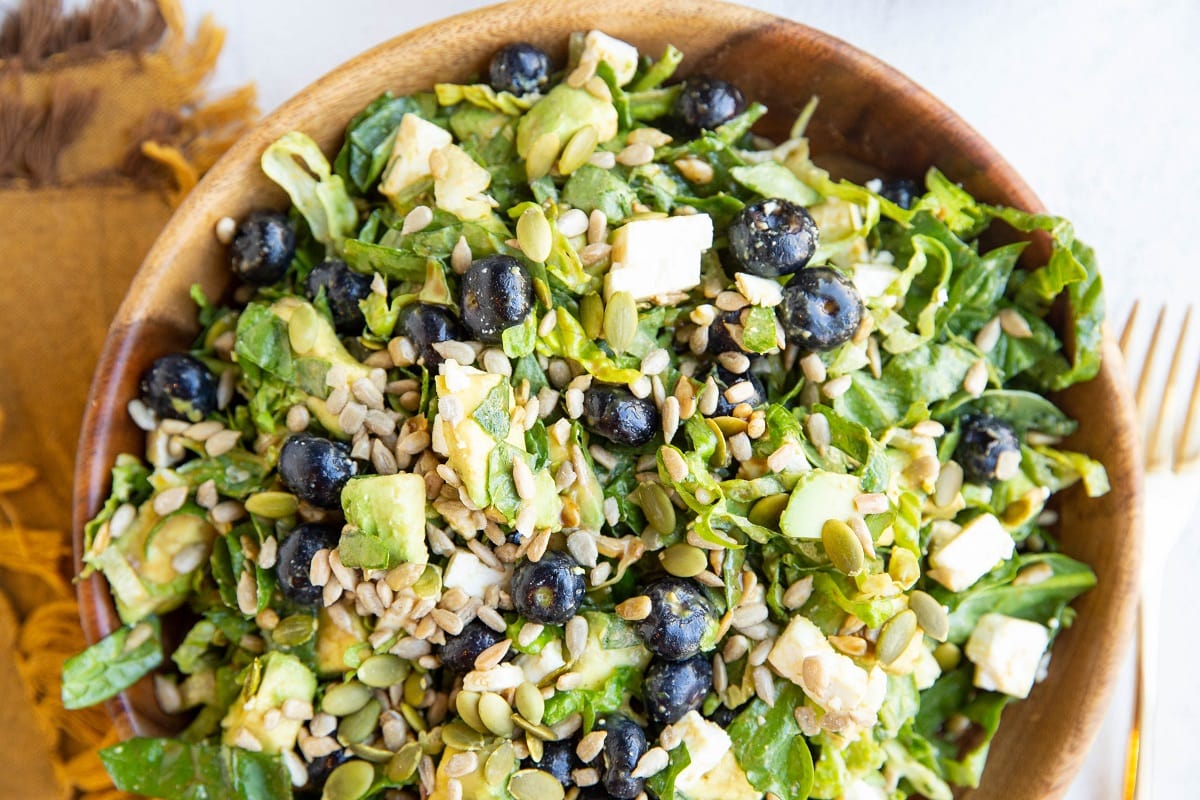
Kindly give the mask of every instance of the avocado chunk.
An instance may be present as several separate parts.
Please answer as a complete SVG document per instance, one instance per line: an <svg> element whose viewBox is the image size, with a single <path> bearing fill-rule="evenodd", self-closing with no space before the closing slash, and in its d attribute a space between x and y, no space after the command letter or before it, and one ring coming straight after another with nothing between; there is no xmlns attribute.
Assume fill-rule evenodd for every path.
<svg viewBox="0 0 1200 800"><path fill-rule="evenodd" d="M217 532L206 520L204 510L190 503L168 517L159 517L153 510L151 502L147 501L141 507L133 523L120 536L98 552L89 553L85 558L89 566L99 569L109 582L121 620L127 624L134 624L152 614L163 614L181 606L192 590L192 579L195 569L180 573L176 568L176 556L195 547L203 548L203 556L196 561L198 569L207 562Z"/></svg>
<svg viewBox="0 0 1200 800"><path fill-rule="evenodd" d="M632 188L618 176L608 170L590 164L586 164L573 172L563 188L563 200L572 206L589 213L596 209L603 211L612 225L618 223L633 215L633 204L638 199Z"/></svg>
<svg viewBox="0 0 1200 800"><path fill-rule="evenodd" d="M224 730L223 743L236 746L245 732L257 739L265 753L276 754L292 748L295 744L302 722L281 714L272 727L268 726L265 717L271 709L279 710L286 701L293 700L311 704L317 687L316 677L296 656L279 652L271 652L257 659L248 667L242 691L230 707L221 724Z"/></svg>
<svg viewBox="0 0 1200 800"><path fill-rule="evenodd" d="M588 126L595 128L600 144L612 139L618 134L618 114L612 103L596 97L583 89L576 89L562 83L554 88L525 114L518 123L516 143L518 154L523 158L528 157L533 144L548 133L557 137L560 151L576 132Z"/></svg>
<svg viewBox="0 0 1200 800"><path fill-rule="evenodd" d="M814 470L801 476L793 490L780 520L781 531L789 537L803 539L820 539L824 523L831 519L845 521L854 517L861 517L854 504L854 500L861 492L858 476Z"/></svg>
<svg viewBox="0 0 1200 800"><path fill-rule="evenodd" d="M341 343L331 322L307 302L294 297L284 297L270 305L270 313L286 324L287 344L291 354L291 383L307 395L305 404L313 415L330 433L340 438L349 438L338 422L338 416L330 413L324 399L332 387L327 386L327 372L336 367L343 374L347 392L355 381L369 377L370 369L352 356ZM243 335L243 324L239 321L238 333L239 343ZM243 355L243 347L238 347L239 356ZM247 342L247 349L255 346Z"/></svg>
<svg viewBox="0 0 1200 800"><path fill-rule="evenodd" d="M340 677L348 668L346 656L351 649L366 643L368 634L365 624L352 608L347 610L351 625L352 631L348 633L336 624L325 608L318 610L317 623L316 661L318 672L321 677Z"/></svg>
<svg viewBox="0 0 1200 800"><path fill-rule="evenodd" d="M632 627L614 615L598 612L583 612L589 624L589 637L582 653L575 663L574 670L581 675L580 688L592 691L602 691L620 668L633 667L641 675L651 658L651 652L643 645Z"/></svg>
<svg viewBox="0 0 1200 800"><path fill-rule="evenodd" d="M423 477L410 473L399 473L392 475L373 475L351 479L342 490L341 501L348 525L343 531L338 550L345 566L369 569L387 569L404 562L426 563L428 559L425 536L425 483Z"/></svg>
<svg viewBox="0 0 1200 800"><path fill-rule="evenodd" d="M512 796L507 790L510 776L517 771L519 765L512 751L512 747L506 740L496 739L476 751L480 768L456 778L461 786L461 800L511 800ZM454 755L464 752L446 744L440 759L433 792L429 796L429 800L446 800L450 797L449 784L451 777L446 770ZM507 757L511 763L502 763L506 756L504 751L496 753L503 748L507 748Z"/></svg>

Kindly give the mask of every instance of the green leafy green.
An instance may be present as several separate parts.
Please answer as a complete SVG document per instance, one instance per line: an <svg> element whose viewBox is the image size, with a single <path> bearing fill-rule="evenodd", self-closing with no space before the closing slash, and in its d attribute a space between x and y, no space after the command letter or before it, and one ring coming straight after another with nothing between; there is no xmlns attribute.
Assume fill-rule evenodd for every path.
<svg viewBox="0 0 1200 800"><path fill-rule="evenodd" d="M389 90L380 96L353 118L347 128L346 139L334 162L334 171L359 194L366 194L378 180L390 156L395 133L405 113L416 113L420 107L412 97L394 97Z"/></svg>
<svg viewBox="0 0 1200 800"><path fill-rule="evenodd" d="M668 766L664 769L647 779L646 784L658 800L675 800L676 796L675 784L679 774L691 764L691 759L686 743L681 743L671 751Z"/></svg>
<svg viewBox="0 0 1200 800"><path fill-rule="evenodd" d="M507 438L510 428L510 388L506 382L501 381L486 394L484 398L472 413L472 418L499 443Z"/></svg>
<svg viewBox="0 0 1200 800"><path fill-rule="evenodd" d="M69 658L63 665L62 696L63 706L68 709L78 709L93 705L114 696L135 683L161 664L163 657L160 623L156 617L149 617L134 625L120 628L80 653Z"/></svg>
<svg viewBox="0 0 1200 800"><path fill-rule="evenodd" d="M341 252L344 241L353 235L358 219L357 211L348 195L342 177L333 173L327 160L315 142L304 134L294 131L286 134L267 148L260 161L264 173L283 188L304 217L314 238L324 244L334 252Z"/></svg>
<svg viewBox="0 0 1200 800"><path fill-rule="evenodd" d="M815 777L811 753L795 719L794 709L804 704L805 699L802 691L797 685L784 681L777 683L777 696L773 707L756 698L733 720L728 729L736 758L753 787L762 792L771 792L781 798L808 798Z"/></svg>
<svg viewBox="0 0 1200 800"><path fill-rule="evenodd" d="M279 757L214 744L190 744L174 739L134 738L99 751L101 760L119 790L169 800L287 800L293 796L289 773Z"/></svg>
<svg viewBox="0 0 1200 800"><path fill-rule="evenodd" d="M803 206L812 205L821 199L820 195L813 189L801 181L786 166L775 161L765 161L754 165L733 167L730 171L733 178L741 185L758 195L769 198L774 197L786 199Z"/></svg>
<svg viewBox="0 0 1200 800"><path fill-rule="evenodd" d="M571 174L564 187L562 195L564 202L589 213L594 210L598 209L605 213L610 222L616 224L630 216L637 196L630 186L614 172L586 164Z"/></svg>
<svg viewBox="0 0 1200 800"><path fill-rule="evenodd" d="M743 342L746 349L756 353L765 353L777 348L775 312L770 308L759 306L752 306L746 315L743 332Z"/></svg>

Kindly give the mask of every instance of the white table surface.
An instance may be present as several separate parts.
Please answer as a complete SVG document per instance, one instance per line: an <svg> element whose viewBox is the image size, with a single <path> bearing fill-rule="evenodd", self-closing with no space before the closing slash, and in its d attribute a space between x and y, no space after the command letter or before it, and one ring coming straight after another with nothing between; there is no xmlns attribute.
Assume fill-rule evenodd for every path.
<svg viewBox="0 0 1200 800"><path fill-rule="evenodd" d="M1078 234L1096 248L1104 271L1112 317L1121 321L1134 297L1156 305L1168 301L1177 316L1185 304L1200 300L1200 273L1187 241L1200 223L1200 167L1195 132L1200 130L1200 3L1190 0L959 0L747 0L746 4L814 26L869 51L903 71L945 101L995 145L1055 212L1074 220ZM366 48L438 18L486 4L469 0L423 3L408 0L184 0L192 21L211 11L228 29L227 44L211 88L220 91L254 79L264 111L272 108L333 67ZM1200 643L1191 628L1194 602L1187 592L1190 568L1200 560L1200 532L1193 523L1165 577L1164 648L1160 669L1161 690L1168 709L1156 722L1162 747L1155 757L1156 799L1194 797L1195 719L1200 718L1200 696L1194 678ZM1069 796L1070 800L1113 800L1120 797L1124 739L1130 714L1131 672L1128 668L1103 730Z"/></svg>

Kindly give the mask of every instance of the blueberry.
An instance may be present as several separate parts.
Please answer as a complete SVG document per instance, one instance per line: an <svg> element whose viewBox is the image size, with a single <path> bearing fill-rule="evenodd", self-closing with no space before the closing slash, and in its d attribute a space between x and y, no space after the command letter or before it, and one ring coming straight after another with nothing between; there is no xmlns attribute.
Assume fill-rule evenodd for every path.
<svg viewBox="0 0 1200 800"><path fill-rule="evenodd" d="M742 708L732 709L721 703L709 714L707 718L724 728L728 728L740 712Z"/></svg>
<svg viewBox="0 0 1200 800"><path fill-rule="evenodd" d="M729 246L734 257L744 271L760 277L776 277L794 273L805 267L815 254L818 240L818 228L810 214L801 206L784 199L771 198L759 201L744 207L733 220L728 230Z"/></svg>
<svg viewBox="0 0 1200 800"><path fill-rule="evenodd" d="M717 367L714 376L719 389L717 404L712 416L731 416L736 406L744 402L754 407L765 403L767 399L765 387L757 375L751 372L736 374L731 372L723 367ZM749 397L736 403L732 403L725 397L725 393L728 388L743 381L748 381L754 389L753 394Z"/></svg>
<svg viewBox="0 0 1200 800"><path fill-rule="evenodd" d="M142 376L140 386L141 401L161 418L185 419L194 422L200 421L217 408L217 382L213 374L203 362L188 354L176 353L157 358Z"/></svg>
<svg viewBox="0 0 1200 800"><path fill-rule="evenodd" d="M549 551L537 562L524 560L515 568L511 582L511 593L515 610L525 618L543 624L563 624L572 618L580 607L585 589L583 570L571 556L561 551Z"/></svg>
<svg viewBox="0 0 1200 800"><path fill-rule="evenodd" d="M713 670L711 661L704 654L699 654L682 661L653 660L644 674L643 683L644 702L647 715L651 721L662 725L675 723L692 710L699 709L705 697L712 687Z"/></svg>
<svg viewBox="0 0 1200 800"><path fill-rule="evenodd" d="M308 274L305 285L305 294L311 299L315 299L323 287L336 330L343 335L360 335L365 325L365 317L358 303L370 296L372 277L352 271L342 260L330 259L319 264Z"/></svg>
<svg viewBox="0 0 1200 800"><path fill-rule="evenodd" d="M695 130L716 128L741 113L745 107L745 99L740 89L734 85L719 79L700 76L687 79L675 102L675 114L690 128Z"/></svg>
<svg viewBox="0 0 1200 800"><path fill-rule="evenodd" d="M462 279L461 297L462 319L470 333L481 342L500 343L502 331L524 321L533 308L533 289L531 277L523 264L514 257L503 255L491 255L473 261Z"/></svg>
<svg viewBox="0 0 1200 800"><path fill-rule="evenodd" d="M643 791L644 780L630 775L648 748L647 740L643 729L625 715L611 714L598 721L597 728L607 731L602 752L602 769L601 782L608 794L619 800L633 800Z"/></svg>
<svg viewBox="0 0 1200 800"><path fill-rule="evenodd" d="M735 311L726 311L718 313L708 328L707 353L715 356L725 352L744 352L744 348L741 347L731 331L731 326L743 327L743 310Z"/></svg>
<svg viewBox="0 0 1200 800"><path fill-rule="evenodd" d="M447 636L445 644L441 646L440 654L443 667L453 672L463 674L473 670L475 660L483 651L505 639L504 634L495 631L480 620L477 619L466 625L459 634Z"/></svg>
<svg viewBox="0 0 1200 800"><path fill-rule="evenodd" d="M781 321L788 341L806 351L828 351L850 340L858 330L863 314L863 305L859 293L850 282L835 271L826 267L814 267L803 270L794 277L783 290L783 299L780 311Z"/></svg>
<svg viewBox="0 0 1200 800"><path fill-rule="evenodd" d="M504 47L495 53L489 65L489 83L495 91L507 91L517 96L540 91L549 82L550 62L548 54L530 43L514 43Z"/></svg>
<svg viewBox="0 0 1200 800"><path fill-rule="evenodd" d="M522 763L522 768L533 768L540 769L553 775L565 789L575 784L572 771L583 766L576 754L577 741L569 739L560 741L546 741L543 745L543 752L541 760L536 762L531 758L525 759Z"/></svg>
<svg viewBox="0 0 1200 800"><path fill-rule="evenodd" d="M299 797L311 797L316 798L321 796L325 785L332 771L350 758L350 754L345 749L339 749L327 755L316 758L307 764L308 782L296 792Z"/></svg>
<svg viewBox="0 0 1200 800"><path fill-rule="evenodd" d="M312 607L320 603L323 589L310 583L309 572L313 557L320 549L331 549L337 546L340 536L340 528L317 524L303 524L294 529L279 545L276 564L276 571L280 589L286 599L298 606Z"/></svg>
<svg viewBox="0 0 1200 800"><path fill-rule="evenodd" d="M594 383L585 393L583 422L585 427L592 433L605 438L614 443L632 446L640 446L650 441L661 426L660 413L650 398L637 398L626 387Z"/></svg>
<svg viewBox="0 0 1200 800"><path fill-rule="evenodd" d="M962 467L966 480L976 483L987 483L996 479L999 460L1006 453L1020 454L1020 446L1017 436L1012 426L1004 420L985 414L971 414L963 417L960 424L960 438L955 451L955 458Z"/></svg>
<svg viewBox="0 0 1200 800"><path fill-rule="evenodd" d="M278 282L283 276L293 257L295 249L295 235L284 213L270 211L254 211L239 223L230 246L230 264L233 272L246 282L258 285L268 285Z"/></svg>
<svg viewBox="0 0 1200 800"><path fill-rule="evenodd" d="M308 503L321 508L332 509L339 508L342 488L357 471L357 465L344 445L306 432L289 436L280 451L278 467L279 476L289 491Z"/></svg>
<svg viewBox="0 0 1200 800"><path fill-rule="evenodd" d="M657 580L645 588L644 594L650 598L651 606L649 615L637 624L637 631L647 648L665 660L677 661L689 658L700 651L702 642L715 618L715 611L698 583L684 579L668 577Z"/></svg>
<svg viewBox="0 0 1200 800"><path fill-rule="evenodd" d="M916 182L903 178L883 180L878 195L894 203L904 209L911 209L915 201L922 193L920 188Z"/></svg>
<svg viewBox="0 0 1200 800"><path fill-rule="evenodd" d="M442 363L442 357L431 345L450 340L462 341L467 338L457 317L446 307L434 304L418 303L407 307L403 321L403 330L416 349L419 363L432 370Z"/></svg>

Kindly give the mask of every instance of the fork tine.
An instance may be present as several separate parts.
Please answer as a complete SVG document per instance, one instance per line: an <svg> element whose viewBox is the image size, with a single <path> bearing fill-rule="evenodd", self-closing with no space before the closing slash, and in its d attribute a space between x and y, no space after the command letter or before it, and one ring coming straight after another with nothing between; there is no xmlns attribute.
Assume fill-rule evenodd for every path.
<svg viewBox="0 0 1200 800"><path fill-rule="evenodd" d="M1149 410L1147 406L1147 397L1150 387L1153 371L1154 362L1157 354L1159 342L1165 321L1167 308L1164 304L1159 311L1138 379L1135 395L1135 401L1142 429L1144 429L1148 422Z"/></svg>
<svg viewBox="0 0 1200 800"><path fill-rule="evenodd" d="M1140 308L1140 300L1135 300L1126 319L1119 341L1119 348L1123 357L1128 358L1129 345L1134 331Z"/></svg>
<svg viewBox="0 0 1200 800"><path fill-rule="evenodd" d="M1173 467L1174 472L1181 472L1193 465L1198 459L1197 454L1192 453L1190 447L1192 439L1193 427L1200 415L1200 365L1199 363L1193 380L1191 393L1183 425L1180 431L1175 447Z"/></svg>
<svg viewBox="0 0 1200 800"><path fill-rule="evenodd" d="M1185 313L1172 356L1158 411L1152 421L1148 440L1148 450L1146 460L1148 469L1154 469L1165 464L1168 460L1178 460L1178 453L1172 453L1172 442L1163 441L1164 421L1174 422L1174 397L1183 355L1188 343L1188 334L1193 308L1190 304Z"/></svg>

